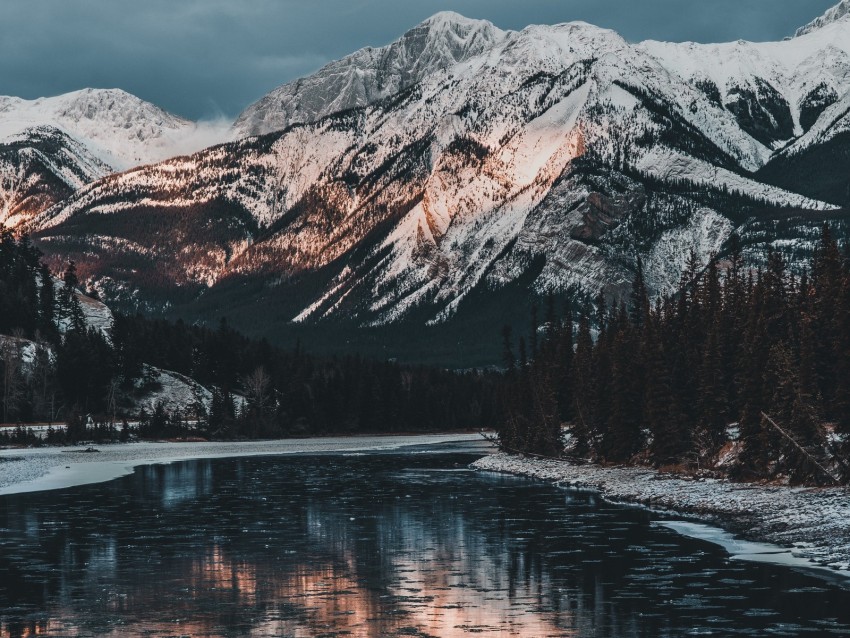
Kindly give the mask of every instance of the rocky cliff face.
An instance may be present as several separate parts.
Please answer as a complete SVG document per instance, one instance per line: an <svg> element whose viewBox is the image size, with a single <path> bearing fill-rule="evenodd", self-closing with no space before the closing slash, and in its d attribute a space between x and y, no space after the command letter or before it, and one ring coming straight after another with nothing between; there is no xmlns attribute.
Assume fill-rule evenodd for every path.
<svg viewBox="0 0 850 638"><path fill-rule="evenodd" d="M329 64L313 75L282 86L247 108L234 122L233 135L237 138L283 130L292 124L316 121L332 113L365 106L398 93L425 79L430 73L462 62L482 54L506 35L489 22L468 19L455 13L443 11L408 32L397 41L385 47L363 49L343 59Z"/></svg>

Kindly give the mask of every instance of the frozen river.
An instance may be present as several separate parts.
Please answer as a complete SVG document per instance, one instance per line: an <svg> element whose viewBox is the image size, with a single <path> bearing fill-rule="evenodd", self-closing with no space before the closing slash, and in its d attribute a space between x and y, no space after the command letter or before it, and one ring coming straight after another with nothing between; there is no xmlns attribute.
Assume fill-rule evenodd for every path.
<svg viewBox="0 0 850 638"><path fill-rule="evenodd" d="M850 591L818 577L785 567L733 560L722 547L681 536L644 510L608 505L589 493L566 491L525 479L469 471L466 466L481 455L454 443L452 451L406 450L240 458L211 458L136 467L133 473L104 483L0 497L0 636L296 636L531 636L652 637L698 635L731 636L850 635Z"/></svg>

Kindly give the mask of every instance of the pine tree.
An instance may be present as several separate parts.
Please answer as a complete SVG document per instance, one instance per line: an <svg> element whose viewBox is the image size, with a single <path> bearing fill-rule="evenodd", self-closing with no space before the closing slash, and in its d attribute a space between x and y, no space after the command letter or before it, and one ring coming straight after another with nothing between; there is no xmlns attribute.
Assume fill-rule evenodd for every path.
<svg viewBox="0 0 850 638"><path fill-rule="evenodd" d="M609 398L611 406L606 430L602 443L602 454L608 460L616 462L626 462L640 449L641 441L643 374L640 368L636 338L624 306L621 306L616 321L611 353L611 393Z"/></svg>
<svg viewBox="0 0 850 638"><path fill-rule="evenodd" d="M539 328L538 313L538 308L536 303L533 303L531 310L531 326L529 337L530 353L530 357L532 360L536 360L538 356L538 332Z"/></svg>
<svg viewBox="0 0 850 638"><path fill-rule="evenodd" d="M502 328L503 354L502 354L504 369L510 374L516 369L516 358L513 351L512 334L511 326L507 325Z"/></svg>
<svg viewBox="0 0 850 638"><path fill-rule="evenodd" d="M725 427L729 420L726 390L727 386L722 361L722 336L721 317L718 309L710 327L704 348L699 374L699 431L703 436L699 437L702 449L697 451L708 456L716 452L726 439Z"/></svg>
<svg viewBox="0 0 850 638"><path fill-rule="evenodd" d="M55 303L56 305L54 282L51 274L48 268L42 264L39 270L40 285L39 292L39 312L38 329L43 337L54 342L56 336L55 311Z"/></svg>
<svg viewBox="0 0 850 638"><path fill-rule="evenodd" d="M77 294L77 288L79 284L75 262L70 260L63 275L63 285L58 296L57 302L58 310L58 320L64 327L66 332L70 331L85 332L85 319Z"/></svg>
<svg viewBox="0 0 850 638"><path fill-rule="evenodd" d="M642 327L649 311L649 299L644 277L642 260L638 256L636 267L636 273L632 283L630 299L629 314L632 325L639 331Z"/></svg>
<svg viewBox="0 0 850 638"><path fill-rule="evenodd" d="M685 457L687 446L687 424L680 420L676 408L669 371L662 344L659 321L660 309L654 318L647 322L643 334L641 346L641 354L646 370L644 421L651 434L650 457L656 465L676 464Z"/></svg>
<svg viewBox="0 0 850 638"><path fill-rule="evenodd" d="M594 403L596 380L594 360L594 346L590 329L590 322L587 311L580 318L576 342L576 349L572 364L571 378L573 382L573 393L572 397L575 417L571 431L573 443L572 453L580 458L588 455L593 447L596 411Z"/></svg>

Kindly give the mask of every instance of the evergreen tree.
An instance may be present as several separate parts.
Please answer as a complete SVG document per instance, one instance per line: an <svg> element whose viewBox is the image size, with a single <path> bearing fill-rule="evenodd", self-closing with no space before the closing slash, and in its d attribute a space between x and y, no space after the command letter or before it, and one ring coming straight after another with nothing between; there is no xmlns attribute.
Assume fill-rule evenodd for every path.
<svg viewBox="0 0 850 638"><path fill-rule="evenodd" d="M594 404L596 373L594 362L594 348L590 328L590 320L586 311L580 318L576 342L576 348L570 375L573 385L572 397L573 401L575 418L571 431L573 442L572 454L585 458L595 446L593 439L596 428L594 426L596 413Z"/></svg>
<svg viewBox="0 0 850 638"><path fill-rule="evenodd" d="M581 315L573 350L571 319L567 318L554 339L548 336L534 357L527 359L520 339L520 367L506 374L503 395L511 398L512 447L514 451L541 450L545 432L556 432L547 416L555 403L571 434L573 455L611 462L650 462L656 465L715 468L721 452L740 452L731 466L723 466L734 478L769 479L780 477L798 483L834 482L834 469L840 467L844 480L850 481L850 259L844 259L826 226L810 267L798 277L789 272L782 256L768 247L765 269L745 270L739 239L731 237L725 277L713 256L702 269L694 252L690 255L676 295L649 305L642 266L639 261L627 306L620 304L610 309L602 295L597 296L595 312ZM737 446L725 447L736 430L728 426L738 422ZM547 326L554 324L551 310L547 312ZM594 341L592 327L599 331Z"/></svg>
<svg viewBox="0 0 850 638"><path fill-rule="evenodd" d="M635 276L632 282L629 311L631 323L637 330L641 329L648 314L649 310L649 299L644 278L642 259L638 256Z"/></svg>
<svg viewBox="0 0 850 638"><path fill-rule="evenodd" d="M658 466L679 463L685 456L687 425L678 419L669 371L662 343L657 316L648 322L644 329L641 347L641 355L646 367L645 403L644 407L645 421L651 434L650 458Z"/></svg>
<svg viewBox="0 0 850 638"><path fill-rule="evenodd" d="M77 290L79 283L76 268L76 264L70 260L63 275L63 285L60 290L57 301L59 323L64 332L72 331L80 333L86 330L85 318L77 294Z"/></svg>

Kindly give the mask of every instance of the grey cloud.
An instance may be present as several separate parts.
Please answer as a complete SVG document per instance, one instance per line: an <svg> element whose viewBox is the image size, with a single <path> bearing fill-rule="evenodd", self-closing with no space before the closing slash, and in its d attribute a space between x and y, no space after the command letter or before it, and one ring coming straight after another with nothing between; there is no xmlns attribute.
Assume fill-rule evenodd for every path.
<svg viewBox="0 0 850 638"><path fill-rule="evenodd" d="M89 86L122 88L186 117L235 116L242 108L276 86L317 69L322 64L367 45L381 46L438 10L453 10L471 17L489 19L502 28L518 29L530 23L552 23L581 20L615 29L631 40L654 39L710 41L779 39L823 12L838 0L566 0L240 0L3 0L0 10L0 93L30 98L56 94Z"/></svg>

